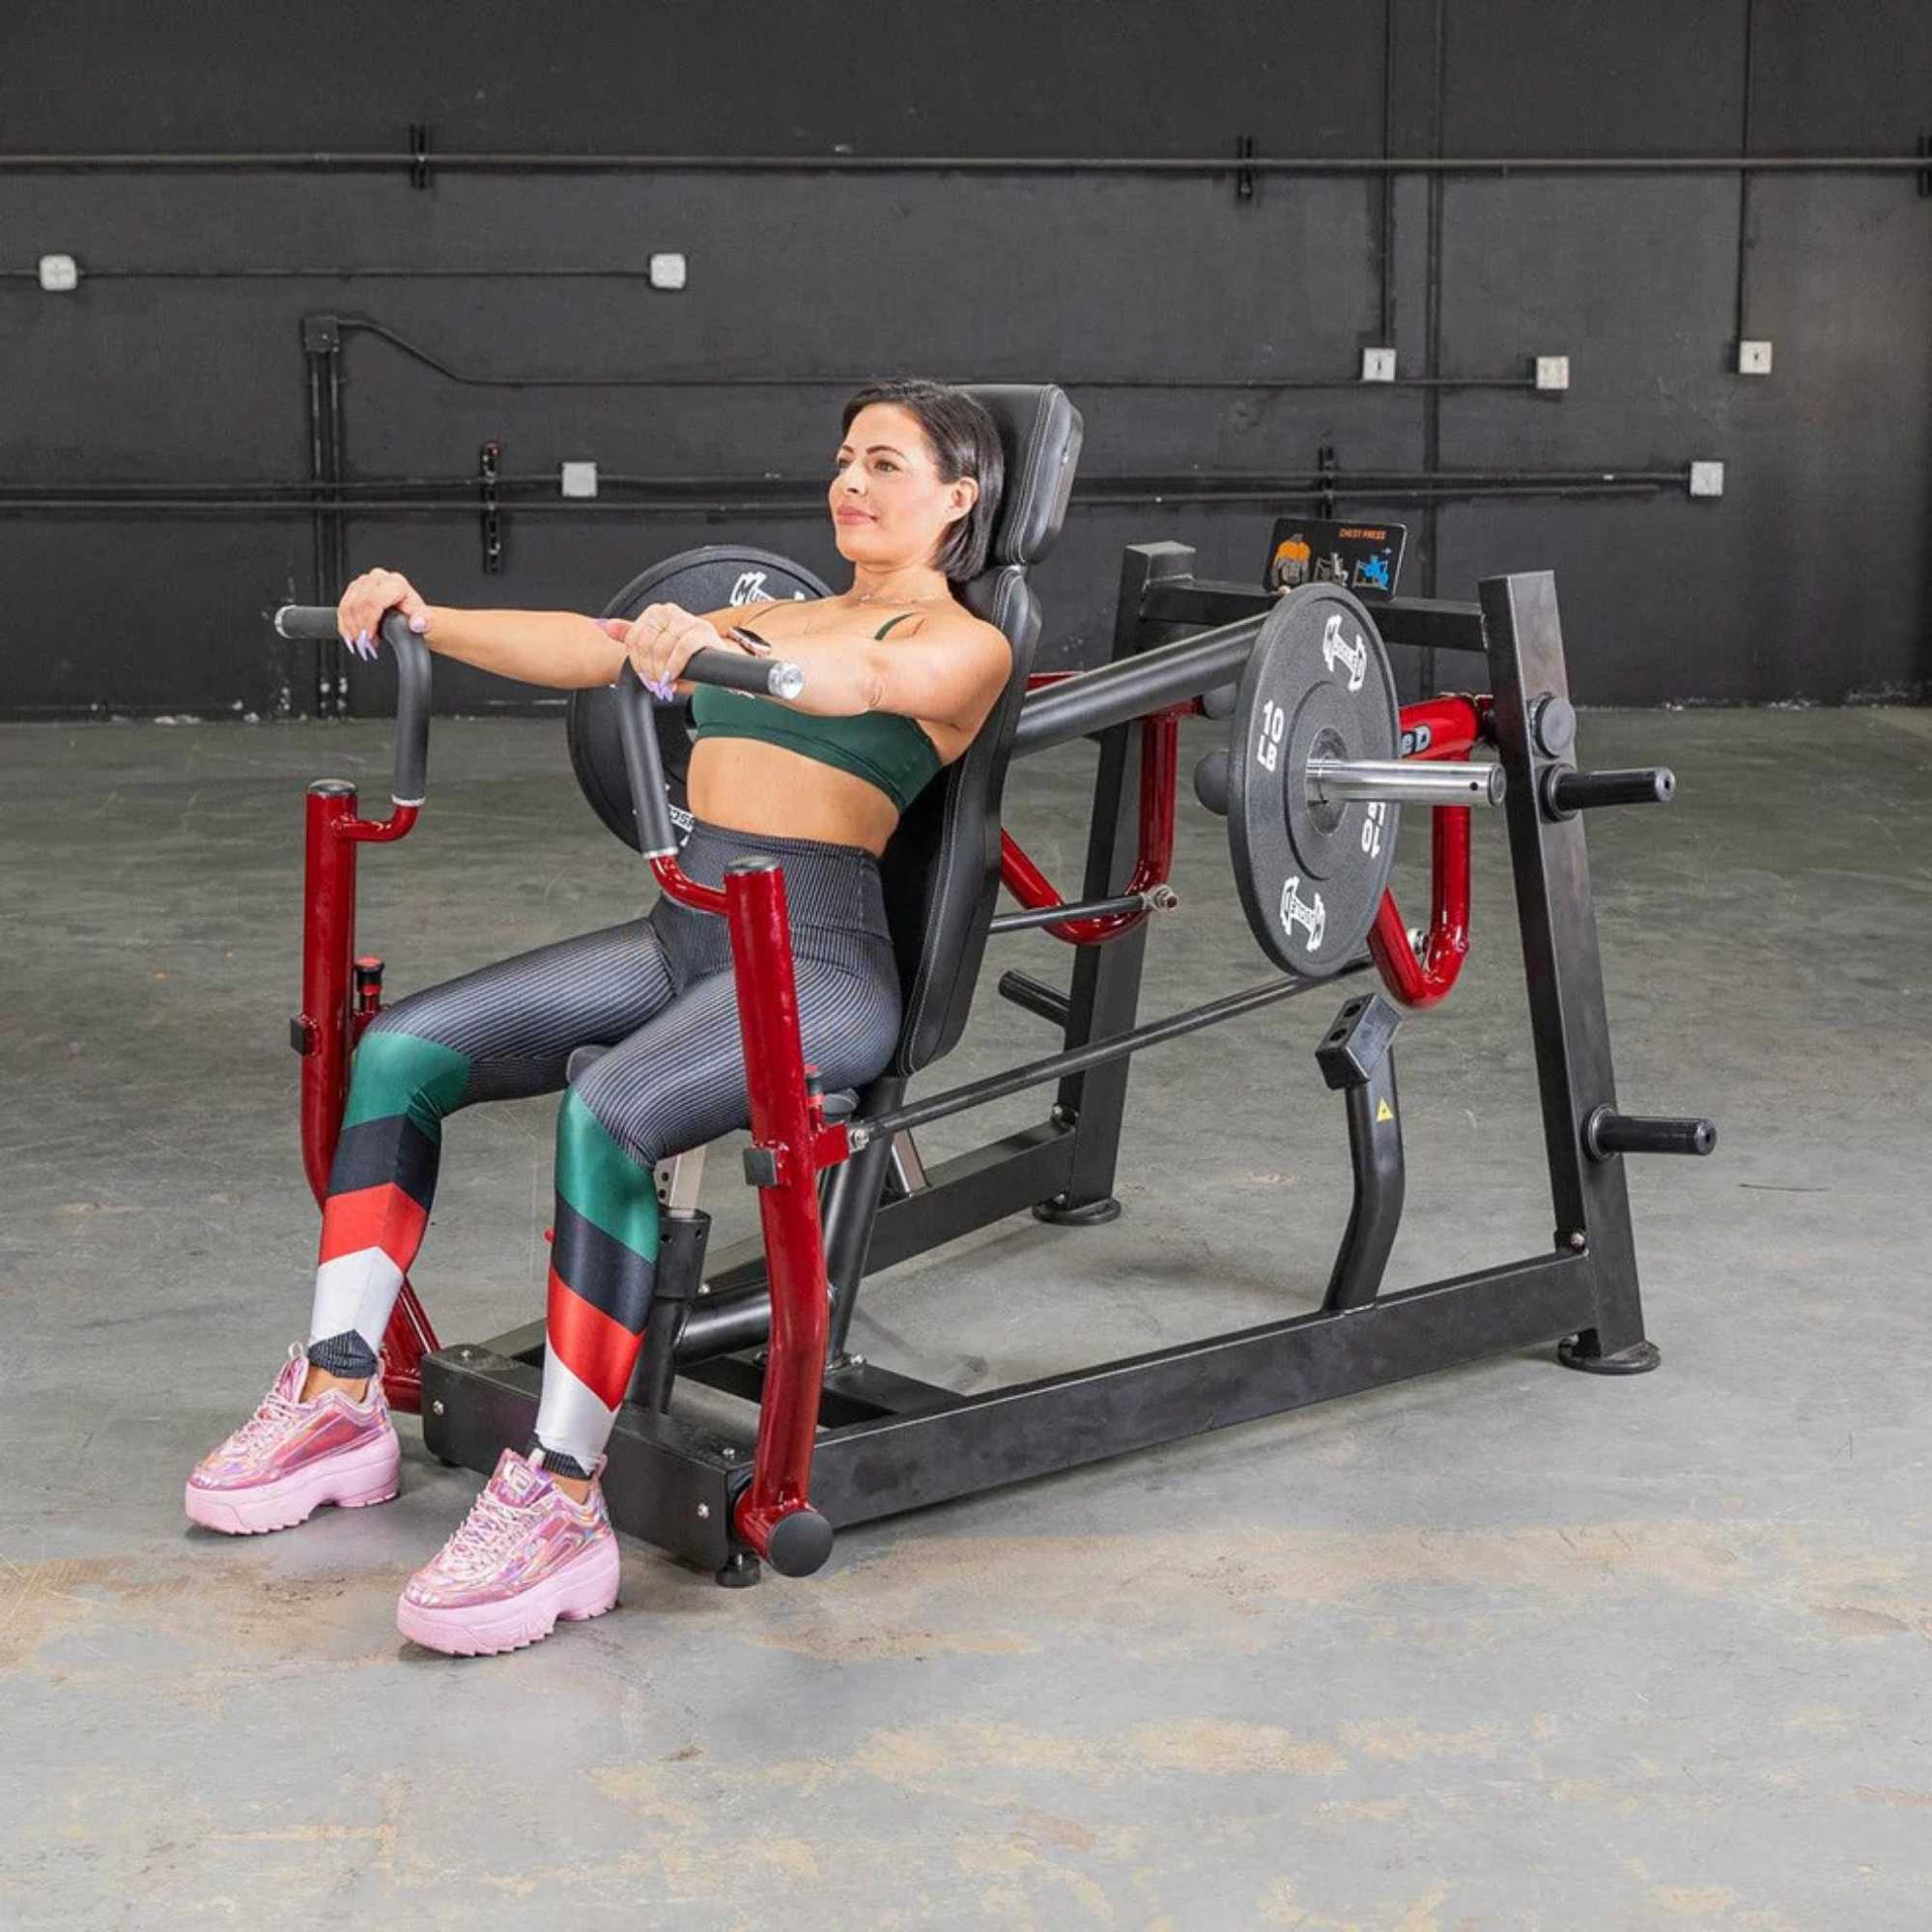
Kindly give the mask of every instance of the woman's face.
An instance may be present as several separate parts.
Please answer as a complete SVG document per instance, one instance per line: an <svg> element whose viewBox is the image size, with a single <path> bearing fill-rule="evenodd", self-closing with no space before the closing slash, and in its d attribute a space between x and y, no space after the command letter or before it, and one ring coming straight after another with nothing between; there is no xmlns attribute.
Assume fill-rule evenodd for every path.
<svg viewBox="0 0 1932 1932"><path fill-rule="evenodd" d="M964 476L950 484L942 481L923 429L916 417L896 405L875 402L857 412L837 453L828 497L838 550L849 561L886 569L930 563L952 525L969 512L978 497L978 481Z"/></svg>

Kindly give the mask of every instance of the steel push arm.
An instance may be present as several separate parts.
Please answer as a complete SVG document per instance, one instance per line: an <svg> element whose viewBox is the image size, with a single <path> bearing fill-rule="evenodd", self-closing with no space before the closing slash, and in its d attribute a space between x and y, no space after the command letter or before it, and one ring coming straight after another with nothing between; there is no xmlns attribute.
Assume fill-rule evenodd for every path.
<svg viewBox="0 0 1932 1932"><path fill-rule="evenodd" d="M775 859L747 858L728 866L723 891L689 878L679 864L648 695L629 667L618 679L620 730L643 854L664 892L685 905L726 917L752 1120L747 1176L757 1185L771 1305L770 1341L751 1481L732 1499L732 1528L740 1541L784 1575L808 1575L824 1563L833 1543L831 1523L810 1505L810 1479L829 1333L828 1281L817 1188L818 1171L846 1158L844 1127L829 1124L804 1062L783 874ZM795 667L706 649L694 655L681 674L686 679L770 695L794 696L804 687Z"/></svg>

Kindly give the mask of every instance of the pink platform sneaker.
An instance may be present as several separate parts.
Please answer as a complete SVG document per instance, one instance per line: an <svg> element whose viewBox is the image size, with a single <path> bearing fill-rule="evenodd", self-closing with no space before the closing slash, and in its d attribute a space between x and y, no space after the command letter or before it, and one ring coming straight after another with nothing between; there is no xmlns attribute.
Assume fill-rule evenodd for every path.
<svg viewBox="0 0 1932 1932"><path fill-rule="evenodd" d="M298 1401L308 1365L301 1347L292 1344L288 1359L254 1415L197 1464L187 1480L185 1498L187 1517L208 1528L234 1534L255 1533L288 1527L305 1520L321 1503L358 1507L389 1500L399 1492L400 1447L379 1376L373 1377L360 1403L334 1389Z"/></svg>
<svg viewBox="0 0 1932 1932"><path fill-rule="evenodd" d="M523 1647L550 1634L558 1619L581 1620L602 1615L617 1602L621 1559L601 1489L595 1482L582 1506L560 1492L541 1465L507 1448L466 1520L436 1558L413 1575L399 1599L397 1620L402 1634L427 1647L454 1655L491 1654ZM600 1457L592 1477L605 1467Z"/></svg>

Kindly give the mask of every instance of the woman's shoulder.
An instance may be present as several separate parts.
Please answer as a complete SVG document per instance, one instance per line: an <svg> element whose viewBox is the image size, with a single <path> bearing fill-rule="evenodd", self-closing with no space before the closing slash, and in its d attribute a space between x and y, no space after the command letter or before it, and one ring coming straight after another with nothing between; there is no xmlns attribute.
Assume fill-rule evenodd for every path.
<svg viewBox="0 0 1932 1932"><path fill-rule="evenodd" d="M924 607L909 607L902 614L922 619L928 634L937 629L952 637L975 637L1006 642L1003 633L954 596Z"/></svg>
<svg viewBox="0 0 1932 1932"><path fill-rule="evenodd" d="M964 605L955 602L948 615L959 628L960 636L971 636L990 649L995 648L1003 654L1010 655L1010 641L998 626L977 614Z"/></svg>
<svg viewBox="0 0 1932 1932"><path fill-rule="evenodd" d="M786 608L790 600L758 600L704 613L706 619L722 632L728 631L733 625L752 621L777 610Z"/></svg>

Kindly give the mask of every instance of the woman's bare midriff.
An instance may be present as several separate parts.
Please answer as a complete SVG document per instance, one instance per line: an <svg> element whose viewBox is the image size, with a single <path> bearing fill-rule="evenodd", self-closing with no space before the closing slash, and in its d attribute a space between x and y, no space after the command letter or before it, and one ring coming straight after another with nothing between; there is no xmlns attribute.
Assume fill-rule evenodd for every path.
<svg viewBox="0 0 1932 1932"><path fill-rule="evenodd" d="M709 823L737 832L861 846L881 855L897 821L897 810L884 793L863 779L777 746L750 738L703 740L694 747L688 776L688 799L693 813Z"/></svg>

